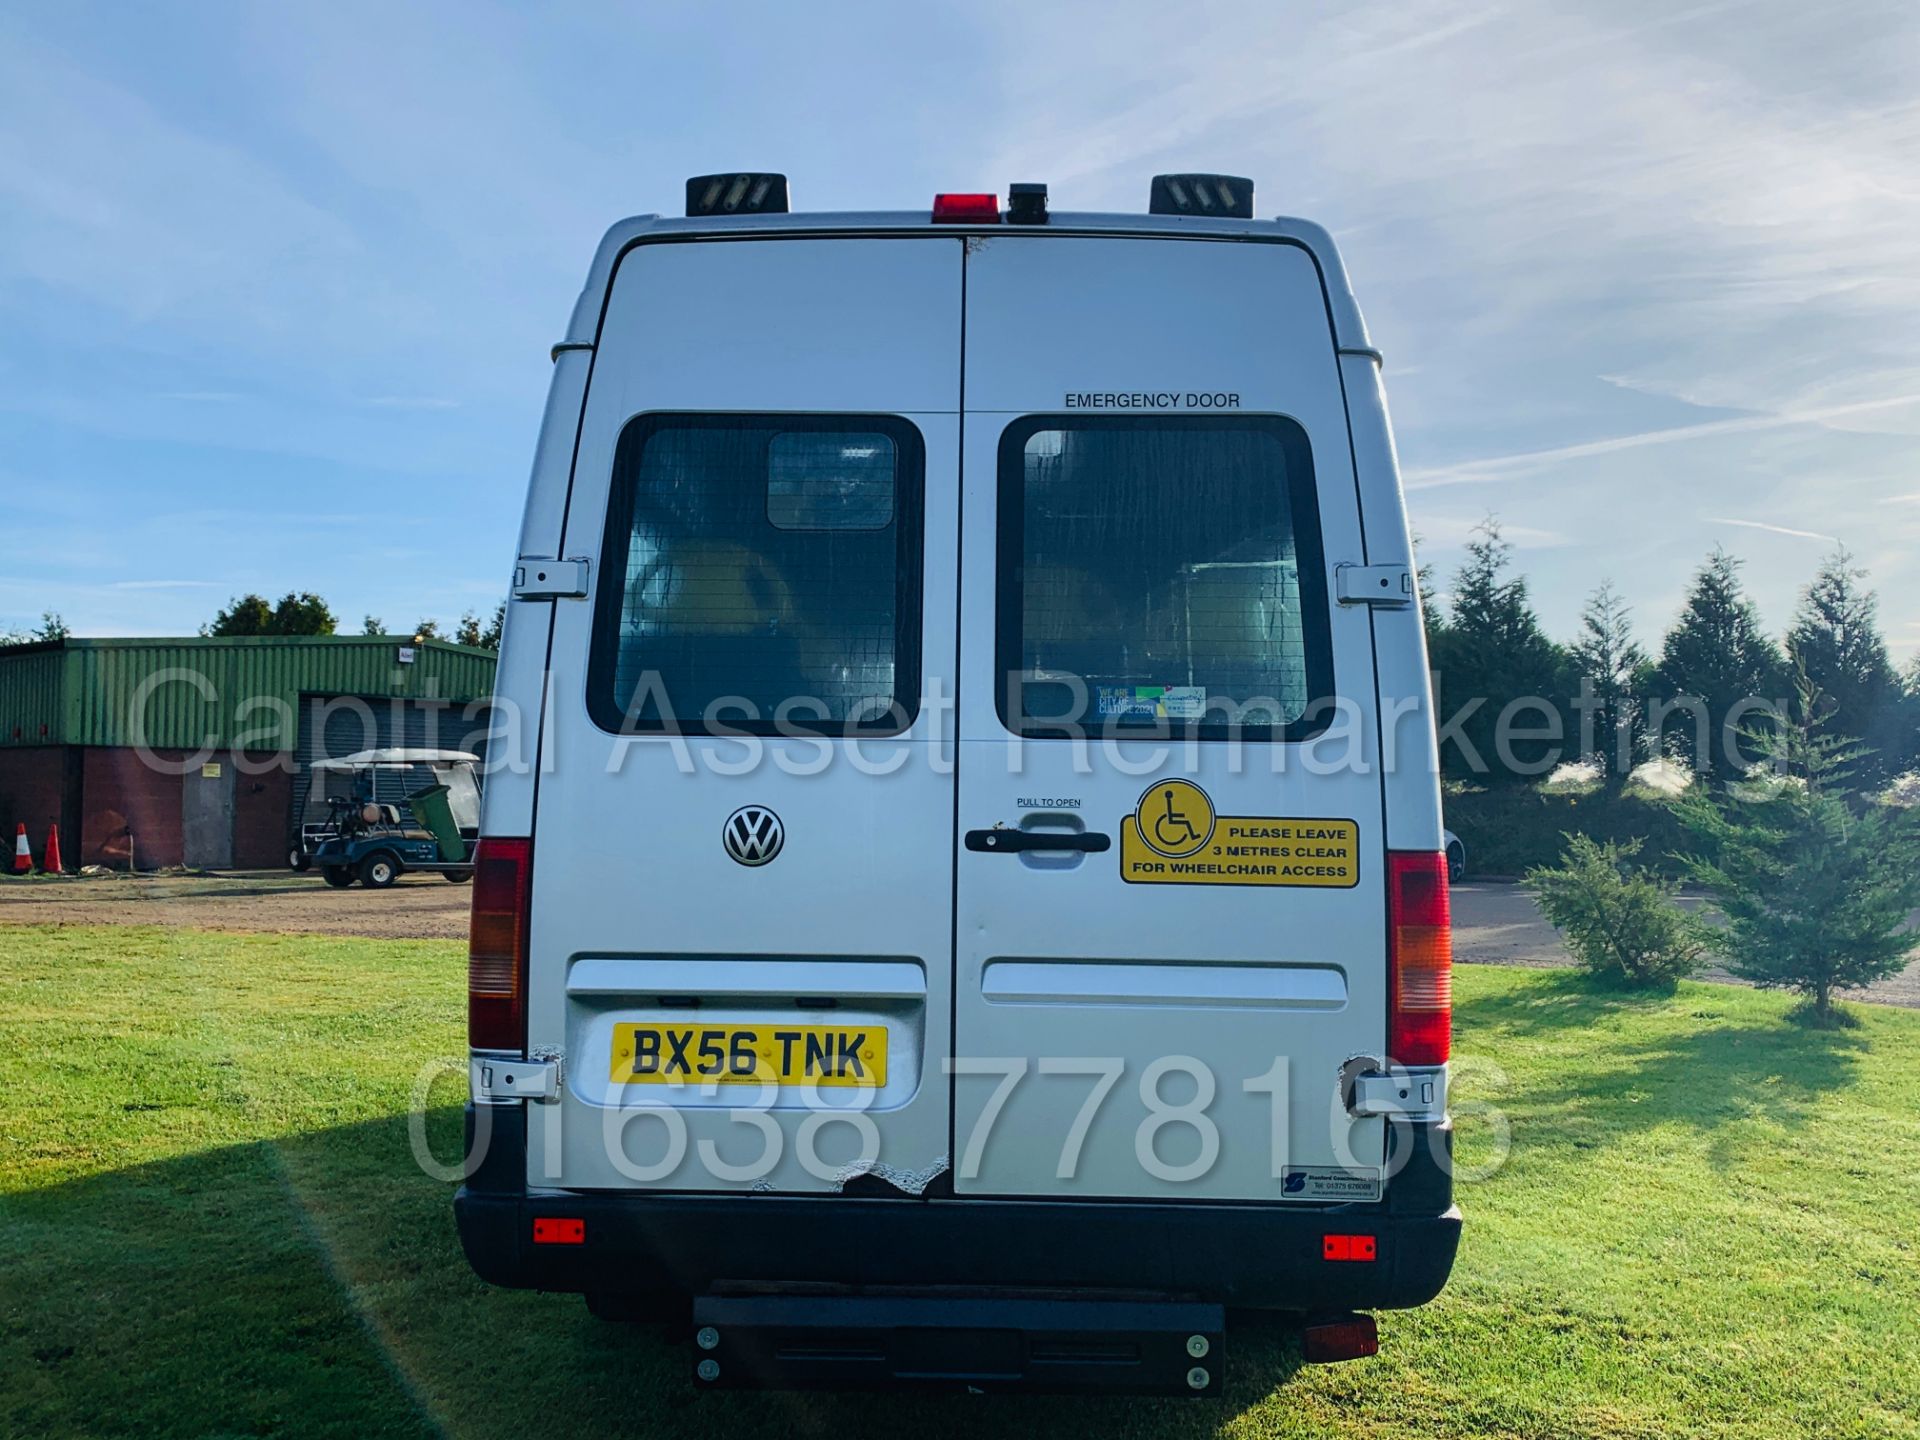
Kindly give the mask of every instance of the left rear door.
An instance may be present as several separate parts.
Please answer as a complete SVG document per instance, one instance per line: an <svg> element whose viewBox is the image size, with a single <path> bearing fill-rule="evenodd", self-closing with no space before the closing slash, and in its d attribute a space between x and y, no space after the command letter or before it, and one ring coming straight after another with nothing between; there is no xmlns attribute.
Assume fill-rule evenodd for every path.
<svg viewBox="0 0 1920 1440"><path fill-rule="evenodd" d="M530 1184L565 1188L828 1191L864 1168L919 1186L945 1165L950 1107L941 1067L951 1032L953 765L943 758L954 667L962 242L952 236L643 243L619 261L595 354L570 497L564 554L591 560L592 599L557 604L535 821L528 1022L530 1053L565 1055L559 1102L531 1106ZM753 1048L806 1065L808 1044L859 1049L847 1084L732 1083L726 1069Z"/></svg>

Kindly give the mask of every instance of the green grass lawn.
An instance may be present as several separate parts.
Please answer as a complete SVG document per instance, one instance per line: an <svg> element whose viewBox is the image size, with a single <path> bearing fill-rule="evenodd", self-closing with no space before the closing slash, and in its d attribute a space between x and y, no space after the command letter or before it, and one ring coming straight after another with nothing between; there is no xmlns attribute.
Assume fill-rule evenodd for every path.
<svg viewBox="0 0 1920 1440"><path fill-rule="evenodd" d="M407 1106L423 1063L462 1055L463 959L459 945L109 929L0 929L0 1435L180 1435L835 1435L1170 1434L1412 1436L1920 1436L1920 1014L1863 1005L1860 1029L1817 1033L1784 1023L1785 999L1701 983L1649 1001L1595 995L1566 973L1467 968L1458 975L1461 1164L1488 1162L1504 1115L1512 1152L1493 1176L1459 1186L1468 1227L1452 1285L1431 1307L1382 1316L1383 1354L1352 1365L1302 1370L1287 1339L1261 1331L1230 1340L1230 1394L1224 1403L693 1394L686 1353L644 1330L592 1321L577 1298L491 1291L469 1276L452 1230L448 1186L426 1179L410 1160ZM430 1093L428 1135L442 1157L457 1150L462 1080L452 1066Z"/></svg>

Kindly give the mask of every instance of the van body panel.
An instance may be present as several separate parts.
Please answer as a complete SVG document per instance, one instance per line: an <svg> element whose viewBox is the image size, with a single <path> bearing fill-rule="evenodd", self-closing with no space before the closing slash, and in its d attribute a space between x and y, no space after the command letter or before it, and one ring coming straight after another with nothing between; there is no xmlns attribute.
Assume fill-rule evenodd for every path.
<svg viewBox="0 0 1920 1440"><path fill-rule="evenodd" d="M543 727L529 978L529 1051L566 1057L562 1098L531 1113L528 1183L571 1188L834 1190L865 1151L862 1123L874 1125L881 1163L930 1177L945 1166L949 1106L939 1064L949 1033L953 795L949 717L922 705L905 733L848 739L614 732L590 715L586 692L601 588L619 586L629 556L604 551L617 455L627 427L649 416L891 416L912 429L922 453L922 513L949 516L957 505L961 240L941 235L904 239L792 240L724 245L656 244L626 251L614 275L581 428L563 553L590 559L595 598L555 604L548 722ZM797 1091L769 1087L612 1085L610 1044L618 1025L741 1027L830 1023L854 1030L886 1022L891 1035L885 1088L845 1096L866 1119L809 1124ZM926 676L951 676L956 629L953 527L924 526L918 660ZM580 965L623 959L710 963L717 977L714 994L665 993L650 981L626 994L568 989ZM784 828L784 845L769 864L737 864L722 843L729 816L749 804L771 810ZM825 961L811 982L784 993L740 994L720 978L731 960ZM856 976L863 965L889 972L906 962L937 978L917 999L876 999ZM734 1115L764 1105L765 1123ZM755 583L777 584L766 561Z"/></svg>
<svg viewBox="0 0 1920 1440"><path fill-rule="evenodd" d="M552 1083L539 1100L505 1100L478 1080L468 1126L476 1164L455 1205L473 1268L495 1283L608 1294L790 1285L1171 1292L1221 1303L1294 1310L1421 1304L1442 1286L1457 1242L1445 1114L1355 1116L1355 1075L1379 1067L1388 1031L1386 852L1440 849L1440 802L1419 610L1336 603L1340 565L1412 563L1377 357L1330 236L1312 223L1054 212L1045 227L932 226L923 211L623 220L604 236L560 345L523 522L520 555L586 561L589 596L509 603L497 693L534 761L489 779L483 833L533 837L525 1059ZM919 684L899 722L793 738L607 704L635 669L674 651L648 608L693 582L752 590L760 625L686 649L685 674L711 677L770 633L806 648L819 633L791 558L728 536L678 561L662 514L699 493L700 465L668 463L687 432L766 457L764 520L784 532L845 523L899 533L895 668ZM842 1087L637 1083L640 1047L779 1031L885 1036L884 1064ZM1196 642L1241 613L1261 616L1286 663L1247 737L1100 731L1098 708L1245 699ZM858 431L895 443L894 499L865 517L853 460L840 493L774 492L781 445ZM1122 653L1085 667L1091 739L1049 732L1020 687L1061 685L1052 655L1105 620ZM1378 1264L1327 1264L1323 1240L1358 1228L1378 1238ZM778 817L776 853L741 859L736 811ZM534 1243L543 1216L585 1225L580 1245ZM1174 614L1188 633L1178 662L1165 649ZM1212 523L1246 502L1244 536ZM1295 705L1337 696L1318 717Z"/></svg>
<svg viewBox="0 0 1920 1440"><path fill-rule="evenodd" d="M958 1193L1326 1200L1330 1169L1346 1164L1379 1177L1383 1122L1345 1113L1341 1069L1356 1056L1381 1053L1386 1027L1381 779L1374 749L1372 644L1366 609L1331 605L1333 565L1363 554L1336 354L1317 267L1297 245L1009 235L984 241L969 258L960 712L960 823L963 830L1079 826L1113 840L1108 851L1064 856L961 849L958 859L957 1055L1028 1062L1032 1072L998 1100L999 1070L956 1077ZM1027 738L1015 753L997 699L996 609L1009 564L1001 552L1008 440L1032 429L1037 414L1064 428L1110 423L1071 404L1085 393L1177 397L1174 419L1131 418L1178 460L1182 438L1281 418L1303 430L1312 465L1286 482L1312 488L1322 572L1318 600L1334 693L1352 701L1352 738L1328 732L1318 742ZM1218 816L1350 823L1359 832L1359 873L1349 885L1127 883L1122 829L1159 778L1197 784ZM1080 977L1071 1002L997 991L992 978L1010 964ZM1180 588L1149 561L1140 575L1076 570L1066 587L1124 607L1122 592L1141 583ZM1171 967L1191 968L1203 1002L1165 983ZM1351 760L1317 774L1308 751L1321 744ZM1234 396L1222 409L1194 410L1188 395ZM1184 1104L1200 1113L1176 1122L1154 1117ZM1087 1124L1078 1123L1102 1082L1109 1086ZM1201 504L1205 475L1183 477Z"/></svg>
<svg viewBox="0 0 1920 1440"><path fill-rule="evenodd" d="M482 832L489 835L524 836L532 834L536 784L531 758L536 751L552 617L551 602L508 603L504 615L494 695L504 702L491 707L488 782L482 794ZM532 558L559 557L567 496L592 356L582 349L556 352L552 378L535 449L517 556Z"/></svg>
<svg viewBox="0 0 1920 1440"><path fill-rule="evenodd" d="M727 240L792 237L925 236L931 228L928 212L860 212L767 214L724 218L637 216L614 223L602 238L561 344L592 346L598 338L611 279L621 259L638 245L669 240ZM1337 247L1325 227L1293 216L1265 220L1061 211L1052 213L1044 232L1050 237L1089 235L1176 239L1240 239L1293 244L1309 254L1321 275L1326 306L1340 350L1377 358ZM958 238L970 234L983 238L1009 234L1001 227L979 230L942 226L937 233Z"/></svg>
<svg viewBox="0 0 1920 1440"><path fill-rule="evenodd" d="M1351 353L1340 356L1358 483L1362 499L1368 564L1403 564L1413 576L1415 605L1372 612L1383 753L1390 799L1386 815L1388 849L1431 852L1443 848L1438 756L1429 684L1430 669L1416 564L1380 367L1373 358Z"/></svg>

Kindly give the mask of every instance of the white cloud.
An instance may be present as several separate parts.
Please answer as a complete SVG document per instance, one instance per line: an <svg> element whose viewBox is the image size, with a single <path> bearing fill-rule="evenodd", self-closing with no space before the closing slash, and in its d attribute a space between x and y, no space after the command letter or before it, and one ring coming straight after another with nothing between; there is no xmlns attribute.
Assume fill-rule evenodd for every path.
<svg viewBox="0 0 1920 1440"><path fill-rule="evenodd" d="M1304 214L1334 229L1389 371L1400 452L1435 569L1451 570L1447 546L1494 503L1511 536L1539 530L1569 542L1533 579L1549 625L1569 631L1585 590L1611 573L1646 617L1667 613L1714 533L1697 515L1768 513L1880 547L1874 574L1889 607L1920 592L1920 525L1898 534L1880 500L1920 468L1919 106L1910 81L1920 10L1903 0L1821 7L1757 0L1676 7L1663 0L1496 0L1475 5L1156 7L1141 1L1105 9L1100 27L1023 10L1008 34L1008 108L993 174L1058 180L1056 206L1140 208L1153 170L1221 169L1259 179L1258 213ZM1747 575L1765 613L1783 624L1806 577L1778 556Z"/></svg>
<svg viewBox="0 0 1920 1440"><path fill-rule="evenodd" d="M1739 518L1714 516L1706 518L1708 523L1748 528L1789 537L1815 540L1839 545L1838 537L1814 531L1789 527L1767 522Z"/></svg>
<svg viewBox="0 0 1920 1440"><path fill-rule="evenodd" d="M1920 406L1920 393L1787 413L1755 415L1663 428L1598 440L1403 471L1403 477L1408 489L1516 478L1549 470L1565 462L1653 446L1804 425L1818 425L1878 412L1896 411Z"/></svg>

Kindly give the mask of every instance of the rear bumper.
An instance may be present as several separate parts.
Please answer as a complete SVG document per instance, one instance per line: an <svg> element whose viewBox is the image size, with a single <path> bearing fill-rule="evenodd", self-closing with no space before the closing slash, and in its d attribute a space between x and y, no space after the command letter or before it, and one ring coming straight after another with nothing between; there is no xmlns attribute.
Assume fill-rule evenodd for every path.
<svg viewBox="0 0 1920 1440"><path fill-rule="evenodd" d="M1187 1297L1225 1305L1296 1312L1411 1307L1435 1297L1450 1274L1461 1225L1444 1159L1451 1137L1446 1125L1410 1128L1412 1150L1381 1204L1322 1207L1248 1204L881 1198L859 1196L709 1195L651 1192L526 1192L524 1111L517 1106L498 1107L485 1160L455 1196L456 1221L467 1258L480 1278L504 1286L558 1291L695 1296L726 1288L825 1285L858 1289L970 1287L1021 1291L1119 1291ZM1376 1259L1360 1262L1326 1259L1324 1237L1357 1233L1375 1236ZM584 1242L566 1245L533 1243L533 1221L547 1216L583 1220Z"/></svg>

